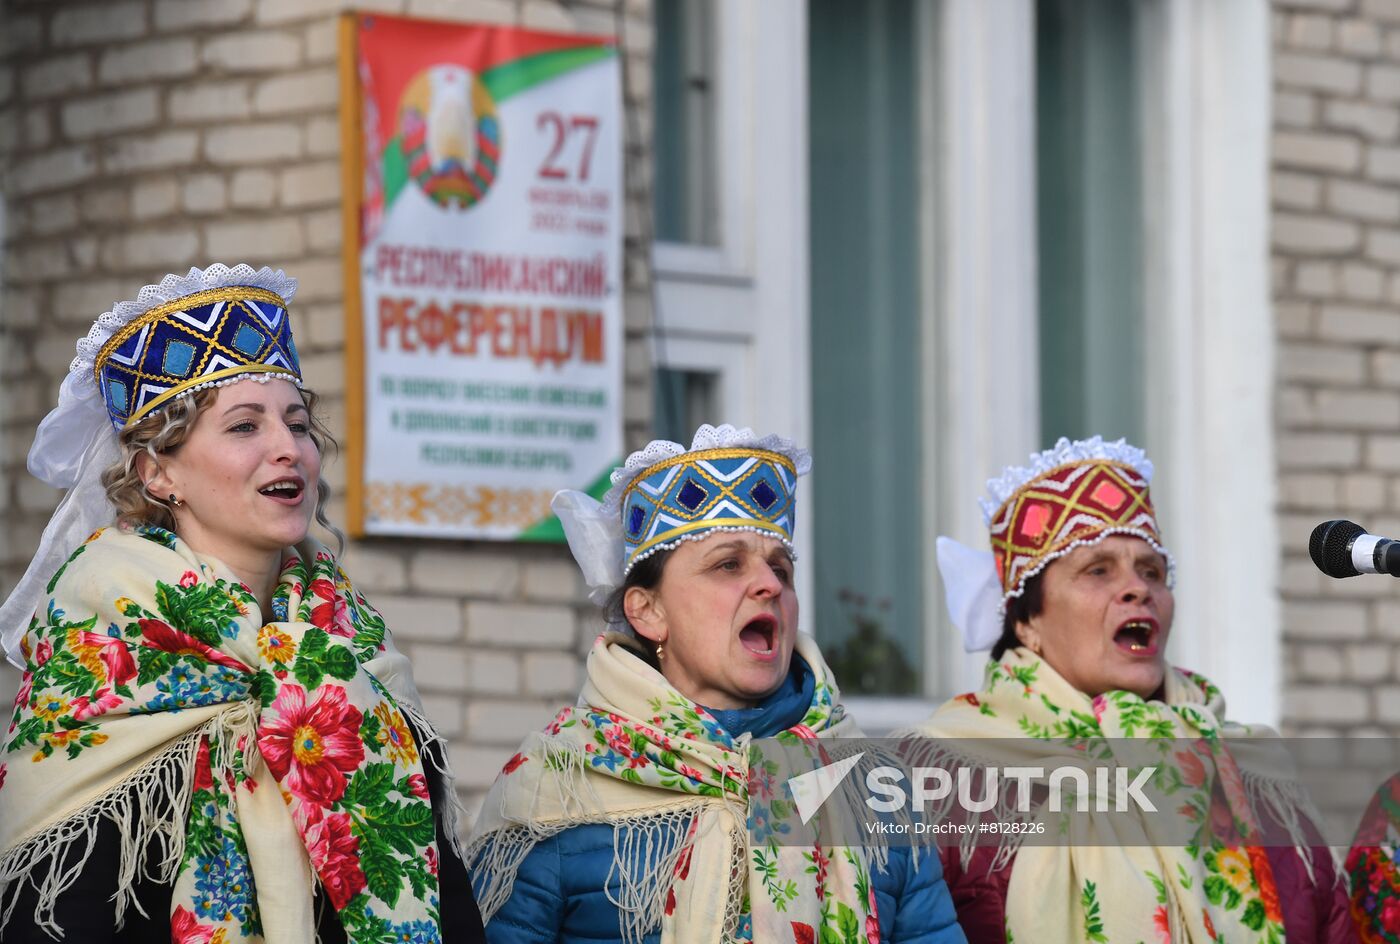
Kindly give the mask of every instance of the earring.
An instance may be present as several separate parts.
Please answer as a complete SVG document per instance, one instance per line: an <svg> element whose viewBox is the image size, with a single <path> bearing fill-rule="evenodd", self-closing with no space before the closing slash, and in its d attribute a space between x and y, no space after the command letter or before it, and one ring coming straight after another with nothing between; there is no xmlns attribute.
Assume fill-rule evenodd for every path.
<svg viewBox="0 0 1400 944"><path fill-rule="evenodd" d="M168 499L172 506L178 508L184 506L184 502L177 497L175 493L169 493Z"/></svg>
<svg viewBox="0 0 1400 944"><path fill-rule="evenodd" d="M656 649L656 656L659 661L664 658L664 644L657 644Z"/></svg>

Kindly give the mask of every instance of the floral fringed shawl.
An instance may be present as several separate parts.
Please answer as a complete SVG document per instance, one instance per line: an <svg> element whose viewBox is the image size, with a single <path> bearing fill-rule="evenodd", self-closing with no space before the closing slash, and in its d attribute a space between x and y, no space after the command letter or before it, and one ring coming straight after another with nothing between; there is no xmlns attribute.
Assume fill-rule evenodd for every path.
<svg viewBox="0 0 1400 944"><path fill-rule="evenodd" d="M1362 816L1356 837L1344 863L1350 883L1350 911L1362 944L1400 944L1400 773L1388 779L1376 790Z"/></svg>
<svg viewBox="0 0 1400 944"><path fill-rule="evenodd" d="M616 829L614 869L621 879L619 920L622 939L636 943L659 925L664 944L730 944L737 941L842 944L879 944L879 930L870 877L871 853L856 847L828 847L783 836L791 803L775 764L746 749L748 737L732 738L706 709L688 700L634 653L624 636L612 634L598 638L588 659L587 680L576 706L564 709L544 732L529 737L490 790L468 846L467 860L482 913L487 922L511 894L519 865L539 841L578 824L611 823ZM827 738L861 736L839 703L839 694L814 642L799 633L796 649L817 676L812 701L800 723L777 736L788 743L835 747Z"/></svg>
<svg viewBox="0 0 1400 944"><path fill-rule="evenodd" d="M77 879L103 817L117 824L122 840L116 914L121 922L135 877L145 876L173 886L171 927L176 942L306 942L315 938L315 883L319 881L352 941L440 941L434 814L410 717L427 744L436 740L417 702L408 662L389 642L383 620L354 589L330 553L310 540L286 557L266 623L252 594L221 563L199 556L168 530L107 528L91 536L55 575L22 643L27 666L0 761L0 898L4 917L59 930L54 911L57 896ZM13 914L25 882L38 892L38 914ZM455 810L447 810L447 835L455 836Z"/></svg>
<svg viewBox="0 0 1400 944"><path fill-rule="evenodd" d="M967 765L1053 767L1078 765L1089 755L1133 768L1152 755L1153 785L1171 803L1156 814L1141 814L1130 823L1085 812L1066 822L1075 842L1000 847L993 868L1012 863L1005 916L1007 940L1064 943L1138 941L1166 944L1284 944L1285 934L1277 887L1266 852L1260 845L1224 843L1207 827L1222 814L1244 838L1261 836L1261 816L1284 827L1311 876L1308 840L1312 803L1289 775L1289 762L1269 729L1227 723L1220 691L1202 676L1169 666L1164 684L1165 699L1149 701L1126 691L1111 691L1090 699L1029 650L1020 647L989 663L983 689L945 702L929 720L905 735L933 739L923 743L941 759ZM911 763L929 763L917 740L909 740ZM1205 838L1187 845L1181 837L1194 835Z"/></svg>

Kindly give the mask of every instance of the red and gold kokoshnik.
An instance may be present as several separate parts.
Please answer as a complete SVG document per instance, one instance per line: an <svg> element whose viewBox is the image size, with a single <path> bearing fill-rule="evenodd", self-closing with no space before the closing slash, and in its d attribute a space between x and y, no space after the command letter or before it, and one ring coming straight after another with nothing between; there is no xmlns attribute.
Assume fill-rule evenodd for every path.
<svg viewBox="0 0 1400 944"><path fill-rule="evenodd" d="M1161 550L1161 539L1150 497L1147 480L1130 466L1107 460L1093 460L1066 464L1053 469L1023 486L997 510L990 525L991 544L1004 596L1019 596L1025 580L1042 570L1047 563L1077 543L1088 543L1108 533L1136 534Z"/></svg>

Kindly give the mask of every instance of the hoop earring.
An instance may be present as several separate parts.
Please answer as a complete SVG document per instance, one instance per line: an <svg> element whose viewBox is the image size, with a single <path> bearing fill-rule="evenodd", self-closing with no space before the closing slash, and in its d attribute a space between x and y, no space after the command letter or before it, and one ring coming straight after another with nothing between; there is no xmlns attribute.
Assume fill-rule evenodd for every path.
<svg viewBox="0 0 1400 944"><path fill-rule="evenodd" d="M177 497L175 493L169 493L168 499L172 506L176 508L183 507L185 503Z"/></svg>

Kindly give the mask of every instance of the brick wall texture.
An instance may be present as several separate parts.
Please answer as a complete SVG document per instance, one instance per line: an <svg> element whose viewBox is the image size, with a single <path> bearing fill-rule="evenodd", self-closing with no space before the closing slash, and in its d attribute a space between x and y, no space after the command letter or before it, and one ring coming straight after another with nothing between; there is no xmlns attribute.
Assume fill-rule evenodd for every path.
<svg viewBox="0 0 1400 944"><path fill-rule="evenodd" d="M1331 580L1319 574L1305 555L1309 530L1323 518L1348 517L1381 534L1400 534L1400 3L1395 0L1277 0L1273 8L1273 81L1272 232L1273 288L1279 344L1276 412L1283 554L1281 576L1285 665L1284 713L1288 730L1307 734L1400 732L1400 677L1395 645L1400 639L1400 584L1382 579Z"/></svg>
<svg viewBox="0 0 1400 944"><path fill-rule="evenodd" d="M323 395L325 418L340 439L345 433L337 50L337 14L353 4L332 0L107 0L97 3L0 0L0 166L3 170L4 233L0 336L0 592L8 592L22 572L59 494L28 476L23 465L36 425L53 403L77 340L98 314L168 272L216 262L281 266L301 281L292 313L308 385ZM413 663L428 712L448 739L464 798L472 810L518 741L578 693L582 653L600 627L565 547L382 539L351 542L346 568L380 610ZM650 208L648 155L651 29L650 0L366 0L354 8L426 17L620 35L623 49L627 121L625 303L628 344L626 427L629 447L648 439L650 273L641 233ZM325 474L334 491L343 491L344 468L334 461ZM0 682L6 704L18 681L8 669ZM338 499L328 509L333 521L346 520Z"/></svg>

